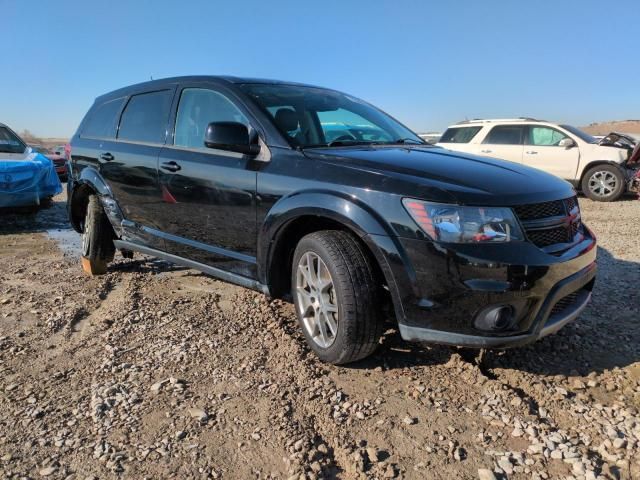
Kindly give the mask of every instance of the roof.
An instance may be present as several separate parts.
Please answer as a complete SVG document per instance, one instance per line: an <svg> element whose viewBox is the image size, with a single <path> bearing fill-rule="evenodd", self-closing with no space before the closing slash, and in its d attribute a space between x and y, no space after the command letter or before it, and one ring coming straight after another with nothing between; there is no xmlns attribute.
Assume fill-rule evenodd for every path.
<svg viewBox="0 0 640 480"><path fill-rule="evenodd" d="M511 122L509 123L518 122L546 122L546 120L542 120L529 117L518 117L516 118L508 118L486 119L478 119L466 120L458 122L454 125L470 124L479 123L500 123Z"/></svg>
<svg viewBox="0 0 640 480"><path fill-rule="evenodd" d="M116 97L120 95L126 95L135 90L142 90L157 87L161 87L168 84L188 82L197 82L210 81L222 83L235 84L255 83L256 84L276 84L302 86L320 88L316 86L297 82L247 77L241 77L222 75L194 75L192 76L181 76L158 79L131 85L100 95L98 98Z"/></svg>

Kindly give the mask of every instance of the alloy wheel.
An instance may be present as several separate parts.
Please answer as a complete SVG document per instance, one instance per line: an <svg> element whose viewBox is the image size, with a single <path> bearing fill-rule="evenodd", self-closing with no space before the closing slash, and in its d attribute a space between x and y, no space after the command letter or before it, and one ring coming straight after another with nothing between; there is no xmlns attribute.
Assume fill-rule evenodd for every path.
<svg viewBox="0 0 640 480"><path fill-rule="evenodd" d="M305 329L313 341L321 348L328 348L334 343L337 334L339 318L336 295L332 277L324 261L316 254L312 252L306 252L299 259L296 275L296 287L297 303Z"/></svg>
<svg viewBox="0 0 640 480"><path fill-rule="evenodd" d="M616 189L618 180L615 175L608 171L597 171L589 178L588 187L591 192L596 196L601 197L606 197L612 194Z"/></svg>

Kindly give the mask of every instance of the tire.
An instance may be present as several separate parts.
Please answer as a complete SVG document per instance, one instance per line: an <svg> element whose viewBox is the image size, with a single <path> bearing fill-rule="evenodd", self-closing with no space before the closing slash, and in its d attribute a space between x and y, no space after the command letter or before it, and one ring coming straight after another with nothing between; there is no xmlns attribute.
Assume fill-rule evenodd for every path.
<svg viewBox="0 0 640 480"><path fill-rule="evenodd" d="M106 273L108 263L113 260L115 252L115 247L113 243L114 236L113 229L99 201L97 195L90 195L88 202L86 214L83 226L82 241L82 265L84 270L91 275L98 275Z"/></svg>
<svg viewBox="0 0 640 480"><path fill-rule="evenodd" d="M294 252L291 277L292 291L298 320L309 346L323 362L334 364L345 364L365 358L376 350L383 330L383 325L381 284L376 281L375 272L362 247L350 234L342 231L320 231L302 237ZM313 279L310 268L315 269L315 289Z"/></svg>
<svg viewBox="0 0 640 480"><path fill-rule="evenodd" d="M614 201L621 197L625 191L625 178L623 173L617 166L604 164L593 167L588 170L583 178L581 188L583 193L589 198L595 201L608 202Z"/></svg>

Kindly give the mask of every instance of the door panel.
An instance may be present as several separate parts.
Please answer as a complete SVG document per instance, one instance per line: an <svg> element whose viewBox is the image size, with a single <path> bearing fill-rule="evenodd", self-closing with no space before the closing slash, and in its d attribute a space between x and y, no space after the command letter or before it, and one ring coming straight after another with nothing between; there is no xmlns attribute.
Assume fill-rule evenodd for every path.
<svg viewBox="0 0 640 480"><path fill-rule="evenodd" d="M508 145L486 144L482 144L480 150L479 155L511 161L512 162L521 163L523 154L523 145Z"/></svg>
<svg viewBox="0 0 640 480"><path fill-rule="evenodd" d="M568 149L563 147L547 146L538 146L526 145L523 159L523 163L528 166L534 167L564 179L571 180L575 179L579 161L579 149L575 147Z"/></svg>
<svg viewBox="0 0 640 480"><path fill-rule="evenodd" d="M163 206L161 230L167 244L168 252L251 278L257 278L256 261L256 207L255 203L256 181L256 162L242 154L204 147L204 133L209 122L218 121L239 121L249 124L245 116L230 100L217 89L185 85L180 92L180 99L176 108L175 145L166 147L160 152L159 167L160 196Z"/></svg>
<svg viewBox="0 0 640 480"><path fill-rule="evenodd" d="M157 162L161 147L112 141L103 143L99 149L98 160L103 178L107 181L126 220L123 225L127 235L127 240L135 241L156 248L164 249L164 242L149 230L158 228L158 221L162 212L161 193L157 176Z"/></svg>
<svg viewBox="0 0 640 480"><path fill-rule="evenodd" d="M163 202L161 230L166 234L168 252L231 271L255 278L255 254L256 232L255 203L256 172L250 169L250 160L245 159L243 155L224 152L214 153L190 151L177 148L164 148L160 156L160 171L161 197ZM181 169L174 172L162 169L162 165L171 161Z"/></svg>
<svg viewBox="0 0 640 480"><path fill-rule="evenodd" d="M575 179L580 157L579 147L568 148L557 146L560 141L568 136L559 130L545 126L530 126L528 138L524 150L523 163L528 166L534 167L564 179L571 180Z"/></svg>

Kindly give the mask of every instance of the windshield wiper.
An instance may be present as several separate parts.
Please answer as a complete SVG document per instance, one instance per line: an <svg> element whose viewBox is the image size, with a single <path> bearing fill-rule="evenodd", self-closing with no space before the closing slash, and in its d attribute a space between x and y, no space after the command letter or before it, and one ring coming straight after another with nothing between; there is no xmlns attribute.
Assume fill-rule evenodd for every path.
<svg viewBox="0 0 640 480"><path fill-rule="evenodd" d="M327 147L340 146L364 145L373 145L378 143L376 142L369 141L349 140L335 140L333 141L328 143Z"/></svg>
<svg viewBox="0 0 640 480"><path fill-rule="evenodd" d="M354 141L348 140L336 140L328 143L318 144L302 145L298 148L304 149L309 148L326 148L343 146L366 145L379 145L381 142L364 141L352 140Z"/></svg>
<svg viewBox="0 0 640 480"><path fill-rule="evenodd" d="M413 142L411 143L421 145L426 144L426 142L420 141L416 139L412 138L401 138L389 143L399 144L403 144Z"/></svg>

